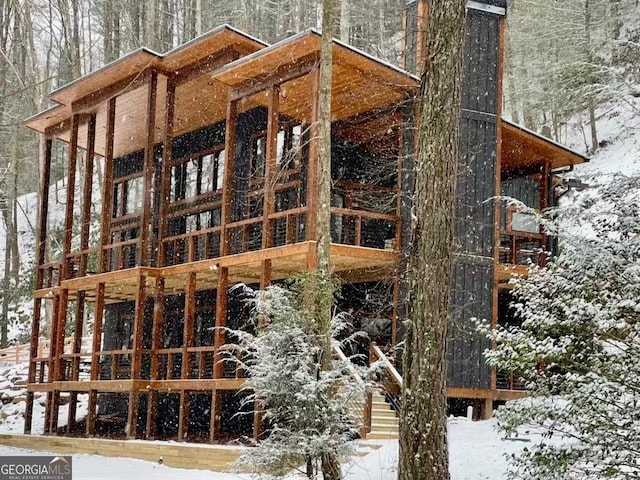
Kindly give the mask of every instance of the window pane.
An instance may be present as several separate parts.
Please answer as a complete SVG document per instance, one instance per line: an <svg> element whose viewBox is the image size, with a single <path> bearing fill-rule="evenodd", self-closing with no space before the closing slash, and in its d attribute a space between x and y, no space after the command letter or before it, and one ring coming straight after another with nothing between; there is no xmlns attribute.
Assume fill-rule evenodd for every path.
<svg viewBox="0 0 640 480"><path fill-rule="evenodd" d="M122 184L118 183L114 185L113 196L113 217L117 217L121 215L120 209L121 203L120 199L121 191L121 185Z"/></svg>
<svg viewBox="0 0 640 480"><path fill-rule="evenodd" d="M178 181L179 171L180 165L174 165L171 169L171 174L170 197L170 201L175 201L179 199L179 188Z"/></svg>
<svg viewBox="0 0 640 480"><path fill-rule="evenodd" d="M254 139L252 155L251 164L251 177L263 177L264 173L265 155L266 155L265 148L266 144L264 135Z"/></svg>
<svg viewBox="0 0 640 480"><path fill-rule="evenodd" d="M202 157L201 162L202 173L200 189L200 193L212 192L213 188L214 174L213 170L214 156L213 154L207 154Z"/></svg>
<svg viewBox="0 0 640 480"><path fill-rule="evenodd" d="M190 160L186 163L185 182L185 199L196 195L197 189L197 179L198 163L199 159L194 159Z"/></svg>
<svg viewBox="0 0 640 480"><path fill-rule="evenodd" d="M536 215L532 213L516 212L512 212L512 222L511 227L513 231L518 231L530 233L539 233L539 223Z"/></svg>
<svg viewBox="0 0 640 480"><path fill-rule="evenodd" d="M285 156L287 153L285 147L285 131L282 130L277 133L277 153L276 162L279 167L285 160Z"/></svg>
<svg viewBox="0 0 640 480"><path fill-rule="evenodd" d="M225 167L225 163L226 155L224 149L217 153L218 163L215 190L219 190L223 188L224 175Z"/></svg>
<svg viewBox="0 0 640 480"><path fill-rule="evenodd" d="M134 212L142 208L143 202L143 177L138 177L133 179L128 180L125 184L126 192L126 201L124 214L129 214Z"/></svg>

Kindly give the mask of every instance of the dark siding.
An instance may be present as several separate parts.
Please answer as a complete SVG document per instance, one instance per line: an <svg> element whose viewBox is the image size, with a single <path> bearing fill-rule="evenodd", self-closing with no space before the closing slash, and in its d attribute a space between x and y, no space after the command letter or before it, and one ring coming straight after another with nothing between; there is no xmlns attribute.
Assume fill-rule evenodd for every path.
<svg viewBox="0 0 640 480"><path fill-rule="evenodd" d="M486 366L483 355L484 350L490 347L490 341L476 332L474 318L485 318L488 312L490 315L493 296L493 264L486 265L460 261L455 263L454 272L455 282L452 289L452 301L454 305L453 317L457 320L450 324L447 346L448 350L448 362L447 366L448 386L471 388L490 388L490 369Z"/></svg>
<svg viewBox="0 0 640 480"><path fill-rule="evenodd" d="M497 95L499 23L499 16L469 9L467 16L467 26L463 76L463 91L460 130L460 159L456 231L458 250L454 265L452 292L452 311L448 344L448 386L468 388L490 388L490 369L484 364L483 351L490 346L489 342L476 332L474 318L491 320L493 311L493 299L494 203L492 199L495 195L497 127L496 119L498 100Z"/></svg>

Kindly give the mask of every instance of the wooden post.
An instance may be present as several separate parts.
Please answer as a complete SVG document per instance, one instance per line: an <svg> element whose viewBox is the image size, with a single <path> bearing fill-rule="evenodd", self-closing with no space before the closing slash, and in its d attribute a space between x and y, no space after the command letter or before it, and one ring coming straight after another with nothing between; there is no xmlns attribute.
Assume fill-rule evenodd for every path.
<svg viewBox="0 0 640 480"><path fill-rule="evenodd" d="M231 222L231 205L235 189L235 176L234 178L236 132L237 122L237 101L229 101L227 108L225 144L225 163L221 212L220 256L223 257L229 254L229 240L227 237L226 225Z"/></svg>
<svg viewBox="0 0 640 480"><path fill-rule="evenodd" d="M99 273L109 271L110 254L107 253L106 247L110 242L110 231L111 219L113 211L113 185L114 161L113 157L114 151L115 125L116 103L116 97L112 97L109 101L107 109L107 119L105 145L105 159L102 201L103 200L102 208L99 253Z"/></svg>
<svg viewBox="0 0 640 480"><path fill-rule="evenodd" d="M105 299L105 284L99 282L97 286L94 319L94 327L92 343L92 348L90 378L91 382L99 380L101 341L102 334ZM95 435L95 427L98 390L91 390L89 394L89 400L87 417L86 432L89 437Z"/></svg>
<svg viewBox="0 0 640 480"><path fill-rule="evenodd" d="M53 365L52 381L56 382L62 379L62 370L63 366L61 357L64 353L64 344L69 291L65 288L61 289L58 301L58 308L56 321L55 334L52 334L51 347L51 361ZM59 390L54 390L52 395L51 406L50 423L49 432L57 434L60 392Z"/></svg>
<svg viewBox="0 0 640 480"><path fill-rule="evenodd" d="M180 396L180 400L178 420L178 441L186 440L188 432L189 415L190 405L190 392L181 389Z"/></svg>
<svg viewBox="0 0 640 480"><path fill-rule="evenodd" d="M280 85L273 85L268 92L268 112L266 146L266 155L264 185L263 223L262 232L262 249L266 249L272 247L272 234L271 221L269 217L274 211L275 199L275 186L278 174L277 169L277 137L279 129L279 118L278 111L279 107ZM270 282L271 270L271 260L266 259L261 262L261 284L267 284Z"/></svg>
<svg viewBox="0 0 640 480"><path fill-rule="evenodd" d="M71 349L71 353L75 355L79 355L82 345L82 336L85 306L85 291L78 291L77 296L75 318L74 332ZM68 412L67 433L71 433L76 421L77 396L77 392L73 391L70 394ZM74 382L79 380L80 364L80 356L72 357L71 377L69 380Z"/></svg>
<svg viewBox="0 0 640 480"><path fill-rule="evenodd" d="M147 278L145 274L141 274L138 279L138 287L136 295L134 319L133 340L133 350L131 366L131 379L134 380L140 379L142 359L142 341L144 322L146 295L146 280ZM129 394L128 417L127 426L128 424L127 438L135 438L137 431L137 422L140 392L132 388Z"/></svg>
<svg viewBox="0 0 640 480"><path fill-rule="evenodd" d="M501 185L502 145L503 75L505 36L505 19L501 18L499 22L499 44L497 72L498 70L496 132L496 150L495 183L495 198L499 199L502 192ZM495 274L500 258L500 220L501 206L499 200L495 200L494 207L494 270L492 304L492 326L497 326L499 319L499 311L498 307L499 297L499 283ZM490 387L493 391L497 388L497 372L496 367L491 367L490 376ZM496 343L492 342L492 349L496 349ZM515 254L515 247L511 250Z"/></svg>
<svg viewBox="0 0 640 480"><path fill-rule="evenodd" d="M43 285L43 279L41 267L45 263L47 231L48 205L50 182L52 147L52 138L46 138L44 142L44 149L40 169L38 219L36 235L35 282L35 290L41 289ZM40 347L39 343L42 299L35 297L34 304L30 348L28 384L35 383L37 366L34 359L39 357ZM30 434L32 427L34 392L28 391L26 396L24 434Z"/></svg>
<svg viewBox="0 0 640 480"><path fill-rule="evenodd" d="M175 111L176 87L173 77L167 78L166 89L165 125L163 143L163 150L161 184L159 232L159 239L157 262L158 267L165 266L165 251L163 242L167 235L168 229L167 211L169 202L171 175L171 162L173 154L173 136Z"/></svg>
<svg viewBox="0 0 640 480"><path fill-rule="evenodd" d="M152 330L151 370L150 375L151 380L157 380L159 377L159 358L157 353L162 347L162 330L164 314L165 280L163 277L156 277L156 292L154 300L154 312ZM147 410L146 433L146 438L151 439L155 438L157 418L157 404L158 392L153 389L148 390Z"/></svg>
<svg viewBox="0 0 640 480"><path fill-rule="evenodd" d="M217 420L219 417L219 413L221 406L221 402L217 398L217 390L213 389L211 393L210 421L209 442L213 442L216 438L217 428Z"/></svg>
<svg viewBox="0 0 640 480"><path fill-rule="evenodd" d="M87 130L87 145L85 162L85 175L83 189L81 221L81 251L85 252L89 246L89 238L91 218L92 196L95 144L96 122L96 114L92 113L89 119ZM79 277L85 276L87 271L88 257L87 253L81 255L79 270Z"/></svg>
<svg viewBox="0 0 640 480"><path fill-rule="evenodd" d="M218 272L218 281L216 295L216 305L215 324L214 341L215 353L214 355L213 378L216 379L222 378L223 368L223 361L224 357L221 355L220 348L224 345L226 334L225 336L224 328L226 325L228 294L228 267L219 267Z"/></svg>
<svg viewBox="0 0 640 480"><path fill-rule="evenodd" d="M66 197L65 216L65 220L62 255L62 259L60 279L65 280L69 278L70 270L69 260L68 256L70 252L73 230L73 210L75 199L75 190L76 172L78 141L79 115L76 114L72 116L69 149L68 178Z"/></svg>
<svg viewBox="0 0 640 480"><path fill-rule="evenodd" d="M187 289L184 296L184 332L182 344L182 379L186 379L189 378L190 361L188 349L193 346L193 327L196 317L196 272L190 272L187 277Z"/></svg>
<svg viewBox="0 0 640 480"><path fill-rule="evenodd" d="M154 148L156 108L157 84L157 72L152 69L148 83L147 110L147 135L144 155L143 174L144 182L143 209L139 240L140 261L139 265L144 266L150 266L151 250L151 217L152 201L151 196L153 189Z"/></svg>

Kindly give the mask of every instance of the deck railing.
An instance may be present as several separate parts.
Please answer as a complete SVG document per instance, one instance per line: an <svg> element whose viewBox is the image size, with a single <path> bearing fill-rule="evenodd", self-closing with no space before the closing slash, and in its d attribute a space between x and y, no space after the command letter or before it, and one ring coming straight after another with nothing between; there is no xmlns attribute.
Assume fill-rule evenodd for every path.
<svg viewBox="0 0 640 480"><path fill-rule="evenodd" d="M500 231L499 263L503 264L520 265L527 265L531 264L538 265L542 265L545 259L544 250L544 235L542 234L519 232L512 232Z"/></svg>

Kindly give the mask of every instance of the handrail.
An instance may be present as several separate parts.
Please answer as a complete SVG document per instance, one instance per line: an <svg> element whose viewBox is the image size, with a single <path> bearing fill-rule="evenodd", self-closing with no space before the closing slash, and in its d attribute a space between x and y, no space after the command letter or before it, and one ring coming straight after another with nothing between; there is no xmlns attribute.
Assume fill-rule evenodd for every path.
<svg viewBox="0 0 640 480"><path fill-rule="evenodd" d="M372 420L372 393L369 388L366 388L365 382L357 372L350 361L341 349L338 344L334 343L332 345L333 353L337 356L339 360L345 362L350 374L356 381L360 385L365 387L364 401L361 405L358 400L350 402L353 410L355 410L356 417L362 417L354 420L361 421L362 425L361 424L360 436L364 439L371 430Z"/></svg>
<svg viewBox="0 0 640 480"><path fill-rule="evenodd" d="M402 389L403 385L403 380L401 375L377 345L375 342L371 342L371 349L372 357L378 359L382 364L390 375L394 382Z"/></svg>
<svg viewBox="0 0 640 480"><path fill-rule="evenodd" d="M346 363L349 372L354 379L360 384L364 384L364 381L353 367L350 360L346 356L340 347L336 343L332 343L332 348L334 353L338 358L340 360Z"/></svg>
<svg viewBox="0 0 640 480"><path fill-rule="evenodd" d="M371 219L375 219L392 221L396 221L399 219L399 215L367 211L368 210L349 209L345 208L331 207L331 213L335 214L339 214L347 216L358 216Z"/></svg>

